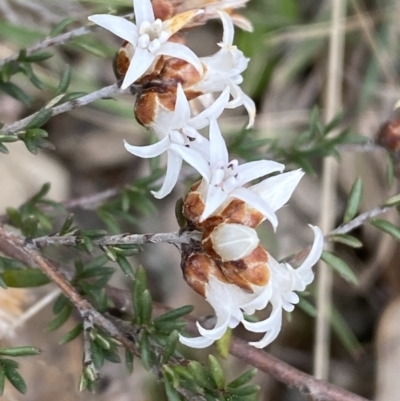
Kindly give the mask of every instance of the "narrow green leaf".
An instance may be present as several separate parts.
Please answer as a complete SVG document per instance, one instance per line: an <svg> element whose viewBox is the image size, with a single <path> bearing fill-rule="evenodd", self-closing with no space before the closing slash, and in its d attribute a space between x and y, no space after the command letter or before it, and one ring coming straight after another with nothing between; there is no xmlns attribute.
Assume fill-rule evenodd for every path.
<svg viewBox="0 0 400 401"><path fill-rule="evenodd" d="M318 313L316 308L313 305L303 298L301 298L298 304L298 307L304 311L304 312L310 316L315 318L316 317Z"/></svg>
<svg viewBox="0 0 400 401"><path fill-rule="evenodd" d="M70 316L72 312L73 308L71 304L68 304L58 316L49 323L46 327L46 331L52 331L56 330L62 326L68 319Z"/></svg>
<svg viewBox="0 0 400 401"><path fill-rule="evenodd" d="M69 301L67 297L63 294L60 294L53 305L53 311L52 309L53 314L58 314L62 311Z"/></svg>
<svg viewBox="0 0 400 401"><path fill-rule="evenodd" d="M8 288L5 282L4 281L2 276L0 274L0 287L4 288L2 289L6 289Z"/></svg>
<svg viewBox="0 0 400 401"><path fill-rule="evenodd" d="M143 332L142 333L139 341L141 356L141 361L143 366L146 370L150 370L151 369L150 356L150 346L149 339L147 333Z"/></svg>
<svg viewBox="0 0 400 401"><path fill-rule="evenodd" d="M0 142L3 143L8 143L15 142L19 140L16 136L10 135L1 135L0 133Z"/></svg>
<svg viewBox="0 0 400 401"><path fill-rule="evenodd" d="M83 373L80 378L79 387L78 386L79 392L81 392L85 391L88 385L88 380L87 378Z"/></svg>
<svg viewBox="0 0 400 401"><path fill-rule="evenodd" d="M241 387L251 381L257 373L257 369L253 368L245 372L237 378L230 383L229 383L227 387L231 389L237 388Z"/></svg>
<svg viewBox="0 0 400 401"><path fill-rule="evenodd" d="M181 396L180 398L179 394L173 386L168 379L167 375L164 372L163 374L165 389L168 401L181 401Z"/></svg>
<svg viewBox="0 0 400 401"><path fill-rule="evenodd" d="M210 389L216 389L216 385L211 375L203 365L196 361L191 361L187 366L190 373L193 377L196 383L202 387Z"/></svg>
<svg viewBox="0 0 400 401"><path fill-rule="evenodd" d="M40 270L31 268L33 269L17 270L8 270L4 271L3 275L3 279L6 285L10 287L18 288L35 287L44 285L50 282L49 278L43 273Z"/></svg>
<svg viewBox="0 0 400 401"><path fill-rule="evenodd" d="M22 356L31 356L38 355L42 352L39 348L32 346L20 346L18 347L11 348L5 349L0 349L0 355L5 356L17 357Z"/></svg>
<svg viewBox="0 0 400 401"><path fill-rule="evenodd" d="M354 357L358 357L363 352L363 348L355 335L347 323L336 309L332 307L331 311L330 322L333 330L340 340L343 345L350 354Z"/></svg>
<svg viewBox="0 0 400 401"><path fill-rule="evenodd" d="M6 93L10 96L16 99L22 103L27 107L31 106L32 101L32 97L30 96L19 87L11 82L1 82L0 80L0 91L2 91Z"/></svg>
<svg viewBox="0 0 400 401"><path fill-rule="evenodd" d="M4 368L3 368L0 363L0 396L2 396L4 392L5 382L5 373Z"/></svg>
<svg viewBox="0 0 400 401"><path fill-rule="evenodd" d="M386 168L386 179L389 187L392 187L395 181L394 168L394 162L391 156L388 153L387 157Z"/></svg>
<svg viewBox="0 0 400 401"><path fill-rule="evenodd" d="M0 153L7 154L9 154L9 151L6 146L4 146L1 142L0 144Z"/></svg>
<svg viewBox="0 0 400 401"><path fill-rule="evenodd" d="M400 228L396 226L392 223L386 220L382 219L372 219L374 220L370 220L370 225L371 224L376 227L388 234L392 236L396 240L400 241Z"/></svg>
<svg viewBox="0 0 400 401"><path fill-rule="evenodd" d="M186 323L186 322L177 320L173 321L170 321L154 322L154 327L157 333L169 334L173 331L176 330L179 332L185 327Z"/></svg>
<svg viewBox="0 0 400 401"><path fill-rule="evenodd" d="M20 393L25 394L27 390L27 388L25 382L22 377L17 370L11 367L4 367L5 374L10 383L14 386L15 390L16 388Z"/></svg>
<svg viewBox="0 0 400 401"><path fill-rule="evenodd" d="M80 335L83 331L83 327L82 323L80 323L77 325L71 330L67 333L60 339L59 344L62 345L68 343L72 341Z"/></svg>
<svg viewBox="0 0 400 401"><path fill-rule="evenodd" d="M74 216L73 214L70 214L66 219L63 224L63 225L60 230L59 233L60 236L66 235L70 230L72 226L73 222Z"/></svg>
<svg viewBox="0 0 400 401"><path fill-rule="evenodd" d="M121 269L128 278L133 279L135 278L135 275L131 265L125 256L119 255L118 254L116 260Z"/></svg>
<svg viewBox="0 0 400 401"><path fill-rule="evenodd" d="M103 366L104 362L104 351L99 345L94 342L91 342L90 345L92 355L92 359L93 363L96 368L96 369L100 369Z"/></svg>
<svg viewBox="0 0 400 401"><path fill-rule="evenodd" d="M19 363L11 359L7 359L1 358L1 365L5 367L10 367L16 369L19 367Z"/></svg>
<svg viewBox="0 0 400 401"><path fill-rule="evenodd" d="M357 178L352 187L349 196L346 208L344 215L344 222L346 223L352 220L356 214L358 210L361 200L362 196L363 184L361 178Z"/></svg>
<svg viewBox="0 0 400 401"><path fill-rule="evenodd" d="M209 369L218 389L222 390L225 386L225 375L223 370L217 359L217 358L212 355L209 355L208 358L209 365Z"/></svg>
<svg viewBox="0 0 400 401"><path fill-rule="evenodd" d="M164 352L162 356L162 364L166 364L171 356L174 354L177 345L179 340L179 334L175 329L168 337L166 344L164 348Z"/></svg>
<svg viewBox="0 0 400 401"><path fill-rule="evenodd" d="M132 374L134 369L134 356L132 352L131 352L127 349L125 349L125 365L129 374Z"/></svg>
<svg viewBox="0 0 400 401"><path fill-rule="evenodd" d="M104 337L101 335L97 333L95 339L96 343L102 348L106 350L109 350L111 346L109 341Z"/></svg>
<svg viewBox="0 0 400 401"><path fill-rule="evenodd" d="M29 239L36 237L36 235L38 228L38 221L36 217L32 215L22 221L22 224L21 229L23 234Z"/></svg>
<svg viewBox="0 0 400 401"><path fill-rule="evenodd" d="M152 309L152 298L150 293L148 289L147 289L143 291L141 298L141 308L140 312L141 316L141 323L143 324L147 324L151 321Z"/></svg>
<svg viewBox="0 0 400 401"><path fill-rule="evenodd" d="M12 225L19 228L21 226L22 222L21 215L19 211L11 207L7 207L6 209L6 213L10 220Z"/></svg>
<svg viewBox="0 0 400 401"><path fill-rule="evenodd" d="M246 385L248 386L244 386L236 388L229 387L229 393L233 395L243 397L255 394L259 392L260 388L260 386L256 385Z"/></svg>
<svg viewBox="0 0 400 401"><path fill-rule="evenodd" d="M52 110L50 109L46 109L44 108L37 112L37 113L33 118L24 128L26 129L35 128L39 128L41 127L51 118L52 114Z"/></svg>
<svg viewBox="0 0 400 401"><path fill-rule="evenodd" d="M61 103L63 103L73 101L83 96L87 95L87 92L72 92L65 95L60 102Z"/></svg>
<svg viewBox="0 0 400 401"><path fill-rule="evenodd" d="M105 359L110 362L115 363L121 363L121 360L119 356L114 349L103 349L103 354Z"/></svg>
<svg viewBox="0 0 400 401"><path fill-rule="evenodd" d="M49 52L36 52L24 57L23 58L21 61L29 63L39 62L44 61L54 56L53 55L53 54Z"/></svg>
<svg viewBox="0 0 400 401"><path fill-rule="evenodd" d="M142 303L142 295L147 287L147 280L145 271L142 266L139 266L137 270L136 269L135 279L133 287L133 300L132 298L134 310L136 315L137 323L139 324L143 323L141 321L142 313L141 315Z"/></svg>
<svg viewBox="0 0 400 401"><path fill-rule="evenodd" d="M334 254L328 251L323 251L321 258L324 262L330 266L344 279L348 282L357 286L358 280L355 274L349 266L340 258Z"/></svg>
<svg viewBox="0 0 400 401"><path fill-rule="evenodd" d="M65 30L66 27L72 23L76 21L76 19L74 18L68 17L70 18L66 18L57 23L51 30L49 34L49 37L53 37L58 35Z"/></svg>
<svg viewBox="0 0 400 401"><path fill-rule="evenodd" d="M218 354L223 358L227 358L229 354L230 345L232 334L232 329L228 328L225 332L223 336L218 340L215 343Z"/></svg>
<svg viewBox="0 0 400 401"><path fill-rule="evenodd" d="M183 198L179 198L176 202L175 207L175 214L179 227L185 227L187 224L186 218L184 217L183 210L183 205L184 203Z"/></svg>
<svg viewBox="0 0 400 401"><path fill-rule="evenodd" d="M84 50L98 57L106 57L107 55L104 51L102 47L96 44L82 41L78 41L78 39L74 39L73 41L69 41L69 44L77 46L83 50Z"/></svg>
<svg viewBox="0 0 400 401"><path fill-rule="evenodd" d="M398 194L396 195L391 197L386 200L383 204L383 206L388 207L396 206L400 205L400 194ZM1 138L0 140L1 142Z"/></svg>
<svg viewBox="0 0 400 401"><path fill-rule="evenodd" d="M182 307L181 307L167 312L154 319L154 322L158 322L159 323L168 321L172 321L180 318L192 312L194 308L192 305L187 305Z"/></svg>
<svg viewBox="0 0 400 401"><path fill-rule="evenodd" d="M362 242L356 238L350 235L346 234L338 234L330 236L329 235L329 239L334 242L338 242L354 248L359 248L363 246Z"/></svg>

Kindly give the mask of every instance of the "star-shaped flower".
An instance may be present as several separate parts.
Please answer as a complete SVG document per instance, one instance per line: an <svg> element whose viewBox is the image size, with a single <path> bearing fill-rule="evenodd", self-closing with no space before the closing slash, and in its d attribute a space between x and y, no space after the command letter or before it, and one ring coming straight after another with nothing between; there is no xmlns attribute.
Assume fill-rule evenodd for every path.
<svg viewBox="0 0 400 401"><path fill-rule="evenodd" d="M218 45L222 48L218 52L209 57L201 57L200 60L205 66L205 72L202 79L190 89L208 94L209 93L222 91L227 85L230 89L230 92L233 99L228 103L227 108L235 108L242 105L245 107L249 115L249 122L248 127L253 127L256 110L254 102L249 96L245 94L239 86L243 80L242 73L247 67L249 61L237 47L233 45L234 33L234 26L231 18L225 11L218 11L223 24L223 41Z"/></svg>
<svg viewBox="0 0 400 401"><path fill-rule="evenodd" d="M226 145L216 121L212 120L210 124L210 165L206 174L202 173L203 179L198 190L204 205L204 210L200 218L200 223L206 219L221 207L234 198L240 199L263 214L271 223L275 228L278 223L275 210L282 206L282 200L287 201L296 186L291 185L285 190L280 186L279 198L272 201L281 206L272 205L261 196L268 190L268 183L263 185L267 187L265 190L259 183L254 192L251 188L245 188L244 185L258 178L265 176L274 172L282 172L285 166L274 161L264 160L255 161L239 165L238 160L229 160L229 155ZM279 178L276 178L275 184L279 183ZM294 180L297 185L298 179Z"/></svg>
<svg viewBox="0 0 400 401"><path fill-rule="evenodd" d="M128 42L132 47L132 56L129 67L124 78L121 88L126 89L146 73L160 55L164 55L181 59L186 61L191 64L201 73L203 69L202 65L195 53L184 45L167 41L171 36L178 31L203 10L192 10L177 15L166 21L155 19L152 5L150 0L133 0L133 6L136 24L133 23L121 17L110 15L93 15L89 17L89 20L106 29Z"/></svg>
<svg viewBox="0 0 400 401"><path fill-rule="evenodd" d="M165 115L162 116L162 123L155 123L153 128L162 139L155 144L147 146L132 146L125 142L125 147L130 153L143 158L150 158L158 156L166 151L168 156L166 177L161 189L153 194L156 198L162 198L166 196L171 192L177 182L183 159L193 167L202 175L208 175L209 169L209 160L210 156L209 141L200 134L197 130L201 129L208 125L210 120L215 121L220 115L224 109L229 99L229 89L224 90L219 98L207 109L195 117L191 117L190 105L185 95L181 85L179 83L177 90L175 109L167 119Z"/></svg>
<svg viewBox="0 0 400 401"><path fill-rule="evenodd" d="M180 342L192 348L205 348L223 336L228 327L235 328L240 322L250 331L258 333L266 333L260 341L249 343L258 348L263 348L272 342L277 336L281 330L283 310L290 312L294 310L294 305L299 302L299 298L295 291L304 291L307 285L311 283L314 277L312 268L319 259L323 249L323 236L319 228L310 226L314 233L314 241L309 254L300 267L295 270L289 263L279 263L268 253L266 268L270 271L270 277L268 283L264 286L252 286L253 292L246 292L236 285L230 283L225 279L221 279L221 274L215 266L209 269L209 273L204 286L204 294L205 298L215 310L217 320L214 328L210 330L205 329L197 322L197 326L200 336L194 338L190 338L180 335ZM251 315L257 310L263 310L270 301L272 308L272 312L266 320L254 323L245 320L244 314Z"/></svg>

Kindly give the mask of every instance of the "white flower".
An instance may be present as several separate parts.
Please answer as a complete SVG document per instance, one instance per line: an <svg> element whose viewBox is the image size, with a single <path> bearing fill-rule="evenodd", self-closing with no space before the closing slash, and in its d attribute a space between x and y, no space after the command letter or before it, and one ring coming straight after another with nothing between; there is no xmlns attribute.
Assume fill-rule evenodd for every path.
<svg viewBox="0 0 400 401"><path fill-rule="evenodd" d="M256 110L254 102L250 97L245 94L239 86L243 80L241 73L246 69L249 61L237 47L233 45L234 31L234 27L230 17L225 11L218 11L223 24L223 41L218 45L222 48L213 56L199 58L205 67L205 72L202 79L196 84L191 89L205 93L218 92L223 91L227 85L234 100L228 103L227 108L235 108L242 105L245 107L249 115L249 122L248 127L253 126L255 117Z"/></svg>
<svg viewBox="0 0 400 401"><path fill-rule="evenodd" d="M290 197L302 175L301 171L284 174L265 180L261 183L249 188L242 187L244 184L277 171L282 172L285 165L273 161L263 160L250 162L240 165L237 160L229 160L228 150L216 121L210 121L210 166L207 174L203 174L203 179L198 189L204 205L204 210L199 221L203 221L234 198L242 200L260 212L276 227L278 223L275 213Z"/></svg>
<svg viewBox="0 0 400 401"><path fill-rule="evenodd" d="M310 226L314 233L314 241L309 254L301 266L295 269L287 263L279 263L268 253L268 267L270 271L270 279L267 285L263 287L253 286L253 294L244 291L236 285L223 282L213 276L209 277L205 292L205 298L215 310L217 321L215 327L210 330L205 329L197 322L200 337L188 338L180 335L180 342L192 348L205 348L222 337L228 327L235 328L240 322L250 331L265 334L261 341L249 343L258 348L263 348L272 342L280 332L282 323L282 310L291 312L299 301L299 297L294 291L304 291L307 285L311 283L314 277L312 268L319 259L323 249L323 236L319 228ZM266 320L254 323L246 321L243 314L251 315L257 310L265 309L269 301L272 306L272 312Z"/></svg>
<svg viewBox="0 0 400 401"><path fill-rule="evenodd" d="M202 74L202 65L195 53L182 44L169 42L167 40L203 10L194 10L179 14L170 19L163 22L159 19L155 20L153 9L150 0L133 0L133 6L136 24L133 23L121 17L110 15L93 15L89 17L89 20L106 29L128 42L133 47L132 51L133 53L132 58L121 87L122 89L126 89L142 76L152 65L157 58L162 55L179 58L184 60L191 64Z"/></svg>
<svg viewBox="0 0 400 401"><path fill-rule="evenodd" d="M158 156L166 151L168 156L166 177L161 189L157 192L153 192L154 196L159 199L165 197L171 192L177 182L183 159L193 167L202 175L207 175L209 170L209 158L210 152L208 140L196 131L208 125L210 120L215 120L223 111L229 99L229 89L223 91L219 98L207 109L198 115L191 118L190 106L180 83L177 88L177 94L175 108L174 112L161 115L161 121L156 121L153 128L162 139L155 144L148 146L133 146L125 142L125 147L130 153L143 158L150 158Z"/></svg>

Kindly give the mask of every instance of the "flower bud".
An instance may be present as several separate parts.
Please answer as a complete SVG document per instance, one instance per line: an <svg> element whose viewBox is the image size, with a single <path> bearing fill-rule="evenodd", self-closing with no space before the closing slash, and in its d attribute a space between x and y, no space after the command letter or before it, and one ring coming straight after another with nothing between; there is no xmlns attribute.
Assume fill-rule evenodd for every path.
<svg viewBox="0 0 400 401"><path fill-rule="evenodd" d="M222 223L212 230L209 236L202 241L203 249L207 252L209 249L215 252L223 262L233 261L245 258L251 254L254 249L259 245L259 239L257 233L253 228L238 224Z"/></svg>

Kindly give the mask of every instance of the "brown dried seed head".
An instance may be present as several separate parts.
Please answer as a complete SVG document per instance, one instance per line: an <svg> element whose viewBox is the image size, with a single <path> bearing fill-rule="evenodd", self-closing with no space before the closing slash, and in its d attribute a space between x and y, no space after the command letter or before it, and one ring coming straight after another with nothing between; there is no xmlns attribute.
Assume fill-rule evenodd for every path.
<svg viewBox="0 0 400 401"><path fill-rule="evenodd" d="M264 286L268 284L270 277L270 271L268 265L268 253L260 244L250 255L242 259L223 263L221 269L230 282L237 285L242 288L245 288L244 283L247 288L252 288L252 285L260 286Z"/></svg>
<svg viewBox="0 0 400 401"><path fill-rule="evenodd" d="M247 204L243 201L238 199L234 199L214 213L217 214L223 219L221 220L231 223L236 223L255 228L264 220L263 214Z"/></svg>
<svg viewBox="0 0 400 401"><path fill-rule="evenodd" d="M186 259L182 261L182 267L184 278L185 280L192 289L204 297L206 296L206 285L209 281L209 277L212 275L221 281L227 283L228 281L220 269L218 265L214 260L204 253L200 252L193 252Z"/></svg>
<svg viewBox="0 0 400 401"><path fill-rule="evenodd" d="M400 119L395 119L397 120L387 121L380 129L377 138L377 142L387 149L389 151L395 152L400 151Z"/></svg>
<svg viewBox="0 0 400 401"><path fill-rule="evenodd" d="M176 88L166 88L162 86L153 86L142 91L140 95L138 95L135 106L135 115L139 123L148 128L151 128L156 120L159 113L162 112L173 112L175 108L176 98Z"/></svg>
<svg viewBox="0 0 400 401"><path fill-rule="evenodd" d="M193 65L183 60L176 58L170 58L165 62L164 67L159 77L162 82L173 84L181 83L184 89L192 87L200 81L202 77L199 72L195 69ZM194 93L198 93L197 97L198 96L203 93L199 92L192 92L192 99Z"/></svg>

